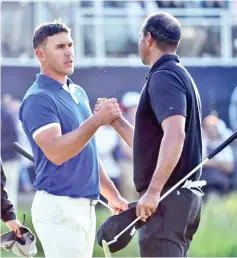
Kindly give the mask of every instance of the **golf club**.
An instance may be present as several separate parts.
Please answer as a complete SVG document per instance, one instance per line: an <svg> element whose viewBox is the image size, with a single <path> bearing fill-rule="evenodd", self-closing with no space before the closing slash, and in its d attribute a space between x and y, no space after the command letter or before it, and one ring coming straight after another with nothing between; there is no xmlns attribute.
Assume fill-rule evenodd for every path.
<svg viewBox="0 0 237 258"><path fill-rule="evenodd" d="M219 146L212 152L208 155L206 159L204 160L190 172L182 179L171 188L164 194L161 196L159 202L160 202L166 197L179 186L192 175L206 163L212 158L216 155L237 138L237 131L235 131L232 135ZM114 238L114 239L108 242L107 243L104 239L102 242L105 257L111 257L111 254L108 246L116 242L119 237L124 233L138 221L142 218L139 216L123 230L117 235ZM200 184L201 185L204 183Z"/></svg>

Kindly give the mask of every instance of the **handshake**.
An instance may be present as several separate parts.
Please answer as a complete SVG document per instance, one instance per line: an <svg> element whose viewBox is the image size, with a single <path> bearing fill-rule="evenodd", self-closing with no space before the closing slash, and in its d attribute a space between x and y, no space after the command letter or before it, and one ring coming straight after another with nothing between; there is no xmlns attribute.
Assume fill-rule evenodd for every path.
<svg viewBox="0 0 237 258"><path fill-rule="evenodd" d="M122 116L122 114L118 103L116 98L112 98L108 99L104 98L98 98L95 106L94 109L93 113L100 125L106 125L110 124L114 121Z"/></svg>

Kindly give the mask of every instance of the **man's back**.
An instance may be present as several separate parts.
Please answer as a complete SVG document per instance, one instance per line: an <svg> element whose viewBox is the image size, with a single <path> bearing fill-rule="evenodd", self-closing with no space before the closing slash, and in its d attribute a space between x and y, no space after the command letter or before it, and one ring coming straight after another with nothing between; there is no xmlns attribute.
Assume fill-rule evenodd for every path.
<svg viewBox="0 0 237 258"><path fill-rule="evenodd" d="M157 159L163 134L161 123L167 118L174 115L182 115L186 117L185 133L186 135L182 153L178 163L168 180L165 186L171 186L175 184L200 163L202 158L201 133L201 107L200 98L196 86L188 72L179 64L178 56L173 55L165 55L154 64L149 73L146 84L143 89L139 105L137 110L136 119L134 139L134 179L137 191L141 192L148 187L157 164ZM198 172L191 177L196 180L199 176Z"/></svg>

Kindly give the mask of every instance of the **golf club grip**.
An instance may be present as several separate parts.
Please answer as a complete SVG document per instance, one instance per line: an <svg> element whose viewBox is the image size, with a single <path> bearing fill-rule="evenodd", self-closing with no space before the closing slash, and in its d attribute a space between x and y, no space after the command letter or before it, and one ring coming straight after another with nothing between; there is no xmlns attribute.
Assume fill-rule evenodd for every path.
<svg viewBox="0 0 237 258"><path fill-rule="evenodd" d="M210 159L212 158L221 151L228 145L237 138L237 131L235 131L231 136L218 147L211 153L209 154L207 158Z"/></svg>
<svg viewBox="0 0 237 258"><path fill-rule="evenodd" d="M34 161L34 157L23 148L19 143L15 142L12 144L12 148L22 155L26 158L32 161L33 163Z"/></svg>

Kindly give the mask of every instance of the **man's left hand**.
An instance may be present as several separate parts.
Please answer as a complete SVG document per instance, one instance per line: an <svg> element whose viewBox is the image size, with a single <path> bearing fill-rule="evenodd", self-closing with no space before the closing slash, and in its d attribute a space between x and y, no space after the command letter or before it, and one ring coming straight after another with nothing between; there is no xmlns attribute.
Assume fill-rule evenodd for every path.
<svg viewBox="0 0 237 258"><path fill-rule="evenodd" d="M112 198L108 201L108 205L113 209L113 215L117 215L121 212L127 209L128 209L128 201L126 200L121 196L117 196L117 197Z"/></svg>
<svg viewBox="0 0 237 258"><path fill-rule="evenodd" d="M148 194L149 193L145 193L140 199L138 203L137 202L136 211L136 215L137 217L141 216L141 220L145 222L155 211L158 206L160 197L160 195L153 196Z"/></svg>

